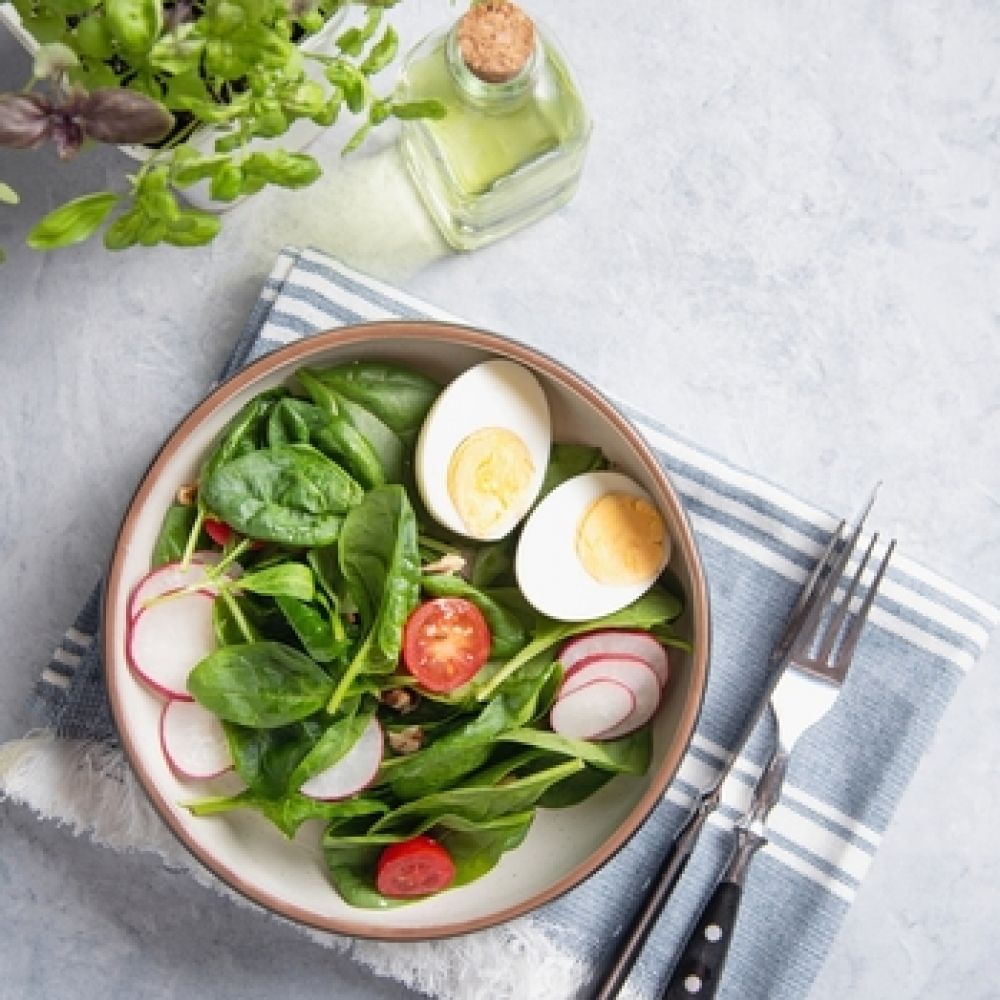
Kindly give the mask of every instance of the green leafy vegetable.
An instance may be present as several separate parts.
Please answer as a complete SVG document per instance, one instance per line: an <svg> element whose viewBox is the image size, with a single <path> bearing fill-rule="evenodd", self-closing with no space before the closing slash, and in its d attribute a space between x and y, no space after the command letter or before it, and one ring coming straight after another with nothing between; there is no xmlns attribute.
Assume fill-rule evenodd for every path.
<svg viewBox="0 0 1000 1000"><path fill-rule="evenodd" d="M308 446L289 445L254 451L234 459L214 470L201 487L205 506L247 537L300 547L328 545L337 539L346 512L362 501L362 488L338 465Z"/></svg>
<svg viewBox="0 0 1000 1000"><path fill-rule="evenodd" d="M251 727L272 728L305 718L323 707L332 692L333 683L327 674L308 656L281 643L266 641L222 647L194 666L188 678L188 690L198 702L224 720Z"/></svg>

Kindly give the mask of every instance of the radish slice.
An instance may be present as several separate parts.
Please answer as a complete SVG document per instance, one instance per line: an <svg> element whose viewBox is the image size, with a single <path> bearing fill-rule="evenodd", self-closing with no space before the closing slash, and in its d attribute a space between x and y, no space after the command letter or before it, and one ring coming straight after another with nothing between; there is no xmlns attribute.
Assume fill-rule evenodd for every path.
<svg viewBox="0 0 1000 1000"><path fill-rule="evenodd" d="M128 600L127 617L130 622L149 600L168 592L205 581L205 592L214 596L215 588L207 579L206 572L209 567L218 563L221 555L216 552L207 550L194 553L191 561L185 569L180 562L167 563L154 569L139 581ZM231 566L225 571L230 577L239 575L239 567Z"/></svg>
<svg viewBox="0 0 1000 1000"><path fill-rule="evenodd" d="M133 672L152 689L167 697L188 701L192 699L186 688L187 678L192 668L217 648L212 621L213 596L197 591L142 608L131 621L126 638L126 659Z"/></svg>
<svg viewBox="0 0 1000 1000"><path fill-rule="evenodd" d="M213 713L194 701L171 700L164 706L160 721L160 738L165 757L171 768L181 777L200 779L214 778L233 767L233 761L222 723Z"/></svg>
<svg viewBox="0 0 1000 1000"><path fill-rule="evenodd" d="M550 711L550 724L555 732L568 738L586 740L603 738L603 733L625 722L634 710L636 702L635 696L631 689L618 681L610 679L593 680L558 698Z"/></svg>
<svg viewBox="0 0 1000 1000"><path fill-rule="evenodd" d="M561 687L559 697L568 695L578 688L597 680L614 680L630 689L635 698L635 706L629 717L601 734L601 739L611 739L623 736L639 728L651 719L659 707L662 691L656 674L647 661L635 656L598 655L582 659L566 676Z"/></svg>
<svg viewBox="0 0 1000 1000"><path fill-rule="evenodd" d="M373 781L381 764L384 749L382 728L374 716L355 744L347 753L328 768L307 780L300 788L302 795L321 800L333 800L345 798L362 790Z"/></svg>
<svg viewBox="0 0 1000 1000"><path fill-rule="evenodd" d="M558 658L567 673L582 660L597 655L609 654L638 657L646 662L656 674L662 688L668 680L668 655L666 649L649 633L632 630L599 630L575 637L564 646Z"/></svg>

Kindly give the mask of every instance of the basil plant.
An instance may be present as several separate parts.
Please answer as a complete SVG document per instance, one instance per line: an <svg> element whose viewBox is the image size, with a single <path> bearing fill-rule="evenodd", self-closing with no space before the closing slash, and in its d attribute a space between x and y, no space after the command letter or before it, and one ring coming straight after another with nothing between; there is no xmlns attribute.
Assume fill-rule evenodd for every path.
<svg viewBox="0 0 1000 1000"><path fill-rule="evenodd" d="M385 13L394 0L13 0L24 25L40 44L28 83L21 92L0 94L0 146L26 150L53 143L60 159L70 160L89 143L146 144L151 154L120 190L98 191L74 199L45 215L28 233L27 244L41 251L82 242L103 228L103 241L108 250L163 243L192 247L210 242L221 229L218 215L184 206L177 193L192 185L206 182L212 199L227 203L256 193L269 184L295 189L311 185L322 173L314 156L277 147L254 148L254 138L278 139L300 118L331 126L345 110L359 121L344 151L357 149L371 129L392 117L407 118L443 115L439 102L402 102L377 94L371 80L396 57L399 40ZM330 50L307 52L299 45L347 8L352 8ZM215 129L214 147L206 152L190 141L205 126ZM329 86L324 86L306 72L309 63L318 64Z"/></svg>

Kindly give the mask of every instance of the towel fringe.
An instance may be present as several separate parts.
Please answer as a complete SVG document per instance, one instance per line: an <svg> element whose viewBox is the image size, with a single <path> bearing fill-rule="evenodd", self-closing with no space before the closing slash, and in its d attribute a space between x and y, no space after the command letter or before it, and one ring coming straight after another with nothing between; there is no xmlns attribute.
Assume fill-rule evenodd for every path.
<svg viewBox="0 0 1000 1000"><path fill-rule="evenodd" d="M296 924L266 910L221 883L177 842L150 804L120 748L93 741L60 739L49 729L40 729L0 746L0 800L8 799L26 806L43 819L50 820L99 845L118 851L146 851L156 854L168 868L188 871L198 882L237 903L295 928L323 947L347 954L379 976L395 978L409 987L446 1000L544 1000L573 996L583 981L586 966L561 949L528 917L464 937L428 942L384 942L353 939Z"/></svg>

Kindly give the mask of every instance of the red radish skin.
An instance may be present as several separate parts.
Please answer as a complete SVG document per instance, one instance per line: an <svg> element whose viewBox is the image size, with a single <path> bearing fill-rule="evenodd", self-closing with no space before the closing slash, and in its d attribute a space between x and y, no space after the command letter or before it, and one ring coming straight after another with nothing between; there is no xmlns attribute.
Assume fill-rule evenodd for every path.
<svg viewBox="0 0 1000 1000"><path fill-rule="evenodd" d="M669 671L668 651L649 633L635 630L610 630L606 629L583 634L570 639L560 652L558 659L567 673L581 660L597 655L609 654L638 657L646 661L656 674L662 689L667 683Z"/></svg>
<svg viewBox="0 0 1000 1000"><path fill-rule="evenodd" d="M212 622L213 596L197 591L142 608L128 626L126 638L126 659L133 673L145 684L159 694L171 699L192 700L186 688L187 677L194 666L216 649L216 642Z"/></svg>
<svg viewBox="0 0 1000 1000"><path fill-rule="evenodd" d="M341 758L328 768L306 781L299 789L302 794L318 800L329 801L346 798L368 787L375 778L381 764L384 750L383 731L378 721L373 717L353 747Z"/></svg>
<svg viewBox="0 0 1000 1000"><path fill-rule="evenodd" d="M571 739L591 740L604 738L602 734L626 721L635 709L636 699L632 690L618 681L610 679L593 680L558 698L550 711L550 723L554 732Z"/></svg>
<svg viewBox="0 0 1000 1000"><path fill-rule="evenodd" d="M234 765L223 726L215 715L196 702L173 699L165 704L160 719L160 733L161 745L168 764L179 777L193 779L208 779L216 777L232 769Z"/></svg>
<svg viewBox="0 0 1000 1000"><path fill-rule="evenodd" d="M645 660L632 656L595 655L579 661L564 679L558 697L562 697L593 681L609 679L623 684L631 690L635 698L635 708L628 718L599 735L601 739L614 739L628 734L646 724L655 714L661 701L662 691L653 668Z"/></svg>
<svg viewBox="0 0 1000 1000"><path fill-rule="evenodd" d="M166 593L206 580L206 586L204 592L214 596L215 590L206 579L206 569L219 561L221 554L207 550L194 553L190 563L185 569L180 562L167 563L154 569L141 579L133 590L127 606L127 618L131 622L147 601ZM231 566L225 572L231 576L238 576L239 567Z"/></svg>

